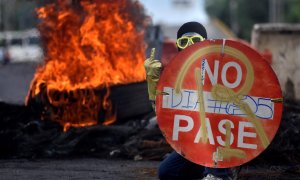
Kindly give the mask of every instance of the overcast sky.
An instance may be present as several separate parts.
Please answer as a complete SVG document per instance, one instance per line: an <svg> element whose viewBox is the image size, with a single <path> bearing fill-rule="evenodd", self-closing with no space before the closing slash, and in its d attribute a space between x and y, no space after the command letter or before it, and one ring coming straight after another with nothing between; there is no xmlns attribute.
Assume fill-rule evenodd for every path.
<svg viewBox="0 0 300 180"><path fill-rule="evenodd" d="M188 21L197 21L205 24L207 21L207 14L205 13L204 0L140 0L140 1L144 6L146 10L147 14L151 16L154 24L155 24L178 25Z"/></svg>

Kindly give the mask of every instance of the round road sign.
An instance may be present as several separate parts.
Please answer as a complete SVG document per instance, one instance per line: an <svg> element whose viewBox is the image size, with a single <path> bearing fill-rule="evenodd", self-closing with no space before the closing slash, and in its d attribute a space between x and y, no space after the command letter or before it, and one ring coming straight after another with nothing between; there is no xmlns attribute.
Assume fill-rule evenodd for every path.
<svg viewBox="0 0 300 180"><path fill-rule="evenodd" d="M207 40L203 42L195 44L178 53L163 70L158 85L158 94L156 100L156 107L159 126L170 145L180 154L192 162L209 167L215 167L222 168L238 166L247 162L253 159L266 149L274 137L280 124L282 112L282 94L279 83L275 74L270 66L263 58L260 54L250 47L237 41L229 40Z"/></svg>

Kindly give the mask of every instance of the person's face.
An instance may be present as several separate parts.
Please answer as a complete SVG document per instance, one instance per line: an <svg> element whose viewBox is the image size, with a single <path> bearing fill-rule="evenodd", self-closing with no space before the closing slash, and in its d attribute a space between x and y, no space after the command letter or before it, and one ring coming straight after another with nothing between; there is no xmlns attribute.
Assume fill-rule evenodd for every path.
<svg viewBox="0 0 300 180"><path fill-rule="evenodd" d="M200 42L206 39L202 37L202 36L197 33L193 32L189 33L187 33L183 34L180 38L177 39L176 43L177 47L181 50L184 49L189 46L195 43Z"/></svg>

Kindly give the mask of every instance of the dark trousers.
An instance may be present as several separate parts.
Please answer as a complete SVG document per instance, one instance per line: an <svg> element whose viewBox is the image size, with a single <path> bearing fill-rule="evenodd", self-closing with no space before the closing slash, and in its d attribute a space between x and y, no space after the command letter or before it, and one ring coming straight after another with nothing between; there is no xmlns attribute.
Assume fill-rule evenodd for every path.
<svg viewBox="0 0 300 180"><path fill-rule="evenodd" d="M164 180L171 180L184 179L184 180L201 178L207 175L207 174L211 174L222 179L227 180L230 173L231 173L229 169L227 168L210 168L198 165L194 163L189 161L174 151L165 159L161 162L158 172L159 179Z"/></svg>

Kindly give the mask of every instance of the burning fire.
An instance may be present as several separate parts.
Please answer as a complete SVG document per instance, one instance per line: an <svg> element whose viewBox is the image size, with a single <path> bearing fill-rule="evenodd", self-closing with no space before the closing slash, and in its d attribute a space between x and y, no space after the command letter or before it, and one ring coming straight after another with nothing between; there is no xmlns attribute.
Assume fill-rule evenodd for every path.
<svg viewBox="0 0 300 180"><path fill-rule="evenodd" d="M50 4L37 10L38 17L42 20L39 28L45 44L45 57L43 66L38 68L31 83L31 87L26 102L30 99L40 94L45 94L46 102L51 106L45 106L44 110L48 112L51 107L50 115L51 119L58 122L64 126L65 130L72 126L78 127L97 124L99 116L99 108L105 109L105 121L103 124L107 125L115 121L115 117L109 97L110 92L109 87L113 85L122 84L126 84L145 80L145 74L143 66L143 60L145 59L144 28L145 28L143 10L141 6L136 2L128 0L82 0L80 1L60 0L54 4ZM99 89L103 92L101 96L95 93L95 89Z"/></svg>

